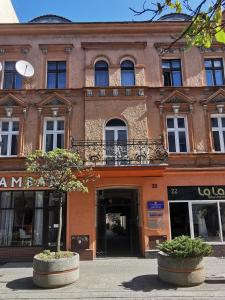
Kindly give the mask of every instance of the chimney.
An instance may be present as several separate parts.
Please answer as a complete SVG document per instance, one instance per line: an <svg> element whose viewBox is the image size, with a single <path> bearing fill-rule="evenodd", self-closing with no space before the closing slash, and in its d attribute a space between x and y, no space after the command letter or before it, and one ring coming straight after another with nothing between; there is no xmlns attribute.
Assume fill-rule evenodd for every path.
<svg viewBox="0 0 225 300"><path fill-rule="evenodd" d="M19 23L19 21L13 6L11 2L11 0L0 0L0 24L3 23Z"/></svg>

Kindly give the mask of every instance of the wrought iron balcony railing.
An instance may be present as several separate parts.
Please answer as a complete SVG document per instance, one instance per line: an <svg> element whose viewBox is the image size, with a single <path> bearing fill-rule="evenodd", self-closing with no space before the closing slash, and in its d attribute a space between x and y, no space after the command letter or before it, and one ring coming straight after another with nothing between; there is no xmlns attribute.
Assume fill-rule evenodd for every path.
<svg viewBox="0 0 225 300"><path fill-rule="evenodd" d="M117 166L140 165L147 165L165 163L168 157L168 154L162 143L161 139L147 140L108 141L99 140L95 141L90 140L82 141L78 141L72 138L71 144L72 150L78 152L84 160L87 165L96 166L108 165L109 166Z"/></svg>

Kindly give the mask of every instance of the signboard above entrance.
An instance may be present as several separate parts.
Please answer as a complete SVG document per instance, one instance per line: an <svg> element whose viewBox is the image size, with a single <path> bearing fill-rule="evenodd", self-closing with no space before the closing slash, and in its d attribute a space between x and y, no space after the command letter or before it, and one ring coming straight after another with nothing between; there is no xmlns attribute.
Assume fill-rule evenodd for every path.
<svg viewBox="0 0 225 300"><path fill-rule="evenodd" d="M225 200L225 186L172 186L168 187L168 200L170 201L174 201L199 200Z"/></svg>

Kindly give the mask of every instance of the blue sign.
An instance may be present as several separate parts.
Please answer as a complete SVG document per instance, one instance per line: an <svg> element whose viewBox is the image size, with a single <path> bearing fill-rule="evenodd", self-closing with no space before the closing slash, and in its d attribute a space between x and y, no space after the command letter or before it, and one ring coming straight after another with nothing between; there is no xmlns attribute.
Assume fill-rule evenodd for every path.
<svg viewBox="0 0 225 300"><path fill-rule="evenodd" d="M159 210L164 209L164 201L148 201L147 204L147 209L150 210Z"/></svg>

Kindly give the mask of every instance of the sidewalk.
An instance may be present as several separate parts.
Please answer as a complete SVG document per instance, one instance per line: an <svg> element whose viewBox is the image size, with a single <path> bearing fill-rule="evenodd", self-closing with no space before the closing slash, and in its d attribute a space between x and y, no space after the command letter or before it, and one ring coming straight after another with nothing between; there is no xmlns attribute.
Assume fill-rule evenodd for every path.
<svg viewBox="0 0 225 300"><path fill-rule="evenodd" d="M40 299L99 299L103 300L120 299L127 299L171 300L214 299L225 300L225 258L206 258L205 263L208 279L202 286L187 288L179 288L160 282L157 278L157 265L155 259L149 259L127 258L121 259L102 259L80 263L80 280L75 284L62 288L50 290L39 289L32 285L32 269L30 263L10 263L0 266L0 299ZM217 275L216 279L213 275Z"/></svg>

